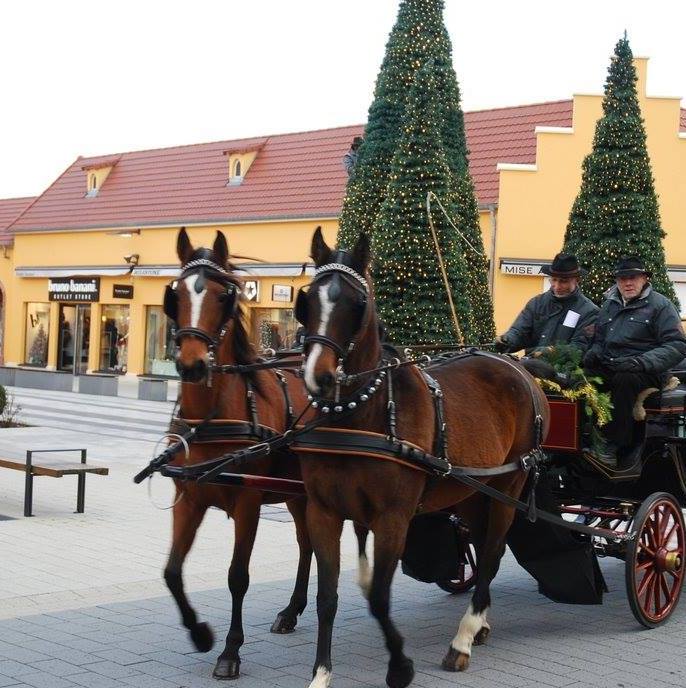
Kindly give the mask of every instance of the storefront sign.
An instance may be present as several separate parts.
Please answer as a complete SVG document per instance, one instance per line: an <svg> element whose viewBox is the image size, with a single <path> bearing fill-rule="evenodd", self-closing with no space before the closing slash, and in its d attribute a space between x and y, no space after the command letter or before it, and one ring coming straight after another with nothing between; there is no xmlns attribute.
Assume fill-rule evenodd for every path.
<svg viewBox="0 0 686 688"><path fill-rule="evenodd" d="M259 282L256 280L246 280L244 284L244 294L247 301L252 302L259 302Z"/></svg>
<svg viewBox="0 0 686 688"><path fill-rule="evenodd" d="M92 278L49 278L48 285L49 301L72 302L95 302L99 301L99 294L100 280L97 276Z"/></svg>
<svg viewBox="0 0 686 688"><path fill-rule="evenodd" d="M284 302L288 303L292 302L293 298L293 287L289 285L282 285L274 284L272 287L272 300L276 302Z"/></svg>
<svg viewBox="0 0 686 688"><path fill-rule="evenodd" d="M503 274L517 276L538 276L542 275L541 270L543 263L527 263L502 260L501 263L501 273Z"/></svg>
<svg viewBox="0 0 686 688"><path fill-rule="evenodd" d="M133 285L127 285L113 284L113 298L132 299L134 294L134 289Z"/></svg>

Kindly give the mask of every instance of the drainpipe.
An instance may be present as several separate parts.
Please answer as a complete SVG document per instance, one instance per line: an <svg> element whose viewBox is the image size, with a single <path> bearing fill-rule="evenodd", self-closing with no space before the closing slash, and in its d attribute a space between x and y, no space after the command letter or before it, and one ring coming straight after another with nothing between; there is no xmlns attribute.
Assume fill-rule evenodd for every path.
<svg viewBox="0 0 686 688"><path fill-rule="evenodd" d="M491 237L489 257L489 268L488 277L489 289L492 299L494 294L495 271L496 253L497 225L497 203L492 203L483 206L488 210L491 224Z"/></svg>

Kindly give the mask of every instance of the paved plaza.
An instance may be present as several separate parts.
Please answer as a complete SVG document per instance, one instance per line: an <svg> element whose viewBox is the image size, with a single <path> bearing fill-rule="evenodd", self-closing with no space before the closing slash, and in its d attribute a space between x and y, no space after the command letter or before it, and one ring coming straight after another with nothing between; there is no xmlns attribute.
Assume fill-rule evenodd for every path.
<svg viewBox="0 0 686 688"><path fill-rule="evenodd" d="M228 626L229 600L225 573L233 540L232 525L220 511L209 512L185 568L187 590L201 617L212 625L219 642L205 655L194 652L160 576L169 546L170 514L151 505L145 485L134 486L130 478L151 456L156 436L170 415L171 404L54 393L23 390L17 392L26 421L36 423L41 416L47 425L0 430L0 456L22 457L26 448L87 447L90 461L110 466L110 476L88 476L85 514L75 514L75 479L36 479L33 518L23 518L23 474L16 471L0 470L0 688L113 688L117 687L168 688L216 686L210 674ZM686 601L664 628L643 631L634 620L625 597L623 563L615 560L601 561L610 589L603 606L581 607L554 604L537 593L535 584L508 553L493 586L492 634L487 646L475 648L470 669L462 675L443 672L439 664L469 599L464 596L451 596L431 585L420 584L398 573L393 594L393 612L417 671L414 685L429 688L531 687L535 686L574 687L686 686ZM251 567L251 582L244 613L246 637L239 684L249 688L306 687L314 658L316 626L314 605L316 568L311 582L310 603L293 635L277 636L268 633L273 617L289 598L297 557L294 529L283 507L265 508ZM384 686L386 653L380 632L355 584L355 545L351 529L344 531L340 604L334 634L334 688ZM168 483L153 481L152 498L161 503L169 499ZM58 418L67 411L74 423Z"/></svg>

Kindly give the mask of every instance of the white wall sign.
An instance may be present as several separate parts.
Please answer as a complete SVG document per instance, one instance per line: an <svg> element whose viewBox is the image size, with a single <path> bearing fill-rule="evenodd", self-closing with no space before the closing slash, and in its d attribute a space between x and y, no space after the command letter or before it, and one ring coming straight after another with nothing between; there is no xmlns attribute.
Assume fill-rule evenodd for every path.
<svg viewBox="0 0 686 688"><path fill-rule="evenodd" d="M288 303L292 302L293 298L293 287L289 285L282 285L274 284L272 287L272 300L276 302L284 302Z"/></svg>
<svg viewBox="0 0 686 688"><path fill-rule="evenodd" d="M542 276L541 269L544 263L527 263L502 260L501 263L501 273L503 274L517 276Z"/></svg>
<svg viewBox="0 0 686 688"><path fill-rule="evenodd" d="M246 280L244 283L244 288L243 290L246 300L250 302L259 302L259 281L255 280Z"/></svg>

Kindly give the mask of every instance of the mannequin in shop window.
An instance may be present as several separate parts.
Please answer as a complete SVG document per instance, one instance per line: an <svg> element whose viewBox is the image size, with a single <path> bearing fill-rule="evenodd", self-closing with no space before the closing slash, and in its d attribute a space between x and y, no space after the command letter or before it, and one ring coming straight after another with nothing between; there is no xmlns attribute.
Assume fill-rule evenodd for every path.
<svg viewBox="0 0 686 688"><path fill-rule="evenodd" d="M109 319L106 321L105 328L106 339L108 350L107 367L113 370L117 368L118 362L118 346L119 334L114 320Z"/></svg>

